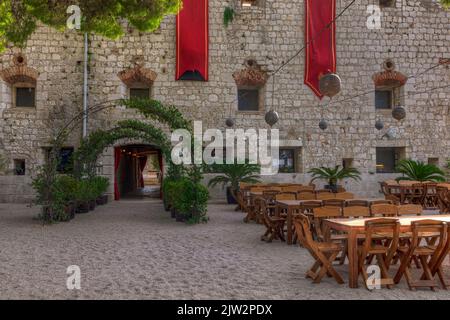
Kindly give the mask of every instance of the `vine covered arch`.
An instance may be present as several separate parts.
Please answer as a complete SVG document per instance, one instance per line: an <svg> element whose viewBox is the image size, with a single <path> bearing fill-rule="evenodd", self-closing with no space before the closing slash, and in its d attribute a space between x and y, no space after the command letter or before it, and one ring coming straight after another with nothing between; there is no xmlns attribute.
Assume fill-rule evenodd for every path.
<svg viewBox="0 0 450 320"><path fill-rule="evenodd" d="M161 129L154 126L154 125L137 120L126 120L118 122L117 127L107 130L98 130L91 133L87 138L83 139L80 146L75 155L75 173L78 177L95 175L95 170L98 159L105 149L121 139L128 138L141 139L145 141L150 141L160 147L163 157L170 165L171 170L179 171L174 167L179 167L172 164L170 160L171 152L171 143L166 133ZM131 109L135 109L142 113L146 118L154 120L167 125L171 131L178 129L185 129L192 133L192 127L190 122L184 118L180 111L175 106L166 106L157 100L145 99L130 99L128 100L119 100L117 103Z"/></svg>

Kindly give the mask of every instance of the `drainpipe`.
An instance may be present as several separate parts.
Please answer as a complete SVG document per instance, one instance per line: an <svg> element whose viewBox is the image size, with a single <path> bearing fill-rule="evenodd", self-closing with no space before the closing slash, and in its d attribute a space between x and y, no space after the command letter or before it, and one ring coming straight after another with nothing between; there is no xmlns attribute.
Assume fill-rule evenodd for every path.
<svg viewBox="0 0 450 320"><path fill-rule="evenodd" d="M83 94L83 131L82 133L84 139L87 135L88 113L88 35L86 32L84 35L84 73Z"/></svg>

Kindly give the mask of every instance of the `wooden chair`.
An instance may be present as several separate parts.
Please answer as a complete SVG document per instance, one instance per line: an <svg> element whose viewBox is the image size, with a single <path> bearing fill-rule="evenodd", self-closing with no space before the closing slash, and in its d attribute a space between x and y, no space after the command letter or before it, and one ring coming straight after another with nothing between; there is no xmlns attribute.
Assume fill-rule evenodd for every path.
<svg viewBox="0 0 450 320"><path fill-rule="evenodd" d="M392 204L392 201L390 200L374 200L370 202L370 206L380 204Z"/></svg>
<svg viewBox="0 0 450 320"><path fill-rule="evenodd" d="M401 246L398 249L400 255L401 263L394 280L395 283L399 283L402 277L405 276L409 289L414 290L420 287L429 287L433 292L438 285L430 267L432 265L428 262L438 261L446 243L447 239L447 224L436 220L419 220L411 223L412 239L409 244L409 246ZM420 280L414 280L410 268L413 257L418 257L423 273ZM422 241L423 237L430 235L428 234L438 235L437 245L430 245Z"/></svg>
<svg viewBox="0 0 450 320"><path fill-rule="evenodd" d="M271 216L268 210L264 207L261 211L263 215L263 222L267 229L265 233L261 238L262 241L271 242L275 239L278 239L285 242L284 233L284 227L286 220L283 216ZM265 205L261 203L261 207Z"/></svg>
<svg viewBox="0 0 450 320"><path fill-rule="evenodd" d="M316 194L316 199L318 200L322 200L335 199L335 194L333 193L320 193Z"/></svg>
<svg viewBox="0 0 450 320"><path fill-rule="evenodd" d="M360 218L369 217L371 216L369 207L367 206L352 206L348 207L345 207L343 210L343 217L354 218Z"/></svg>
<svg viewBox="0 0 450 320"><path fill-rule="evenodd" d="M314 191L317 193L315 194L324 193L331 193L333 192L329 189L322 189Z"/></svg>
<svg viewBox="0 0 450 320"><path fill-rule="evenodd" d="M345 200L341 199L327 199L322 201L323 205L323 206L330 207L335 207L344 208L345 206Z"/></svg>
<svg viewBox="0 0 450 320"><path fill-rule="evenodd" d="M437 187L438 207L440 211L441 214L445 214L450 213L450 192L448 188L444 186L437 186Z"/></svg>
<svg viewBox="0 0 450 320"><path fill-rule="evenodd" d="M284 193L279 193L275 195L275 200L296 200L297 195L298 194L294 193L282 192Z"/></svg>
<svg viewBox="0 0 450 320"><path fill-rule="evenodd" d="M369 207L369 201L363 200L348 200L350 201L346 201L346 207L358 206L359 207Z"/></svg>
<svg viewBox="0 0 450 320"><path fill-rule="evenodd" d="M299 191L299 187L297 186L285 186L287 187L282 187L281 190L283 192L290 192L297 193Z"/></svg>
<svg viewBox="0 0 450 320"><path fill-rule="evenodd" d="M317 201L306 201L302 203L302 212L307 213L313 213L313 211L315 208L319 208L322 207L322 203Z"/></svg>
<svg viewBox="0 0 450 320"><path fill-rule="evenodd" d="M349 192L343 192L341 193L336 193L335 196L337 199L341 199L348 200L354 199L354 194Z"/></svg>
<svg viewBox="0 0 450 320"><path fill-rule="evenodd" d="M422 204L424 208L429 209L436 209L438 206L438 204L437 183L425 183L424 185L425 189L425 193L424 200Z"/></svg>
<svg viewBox="0 0 450 320"><path fill-rule="evenodd" d="M445 279L442 268L442 265L445 259L448 259L450 252L450 226L448 223L447 226L447 239L444 247L441 251L438 256L433 259L431 259L429 263L432 275L435 276L437 273L443 288L447 290L450 286L450 282L449 281Z"/></svg>
<svg viewBox="0 0 450 320"><path fill-rule="evenodd" d="M423 209L421 205L407 204L409 205L401 205L397 207L397 214L398 216L409 215L415 215L419 216L422 215L423 211Z"/></svg>
<svg viewBox="0 0 450 320"><path fill-rule="evenodd" d="M306 248L315 260L315 262L311 268L306 272L306 278L311 278L314 283L319 283L326 274L330 275L335 279L338 284L343 284L344 282L340 274L334 269L333 264L336 258L342 250L342 248L339 244L331 242L318 242L314 240L311 231L311 226L309 220L305 215L302 214L294 218L294 225L300 245Z"/></svg>
<svg viewBox="0 0 450 320"><path fill-rule="evenodd" d="M311 191L314 192L315 188L315 186L313 185L309 185L305 186L300 186L298 189L299 192L307 191Z"/></svg>
<svg viewBox="0 0 450 320"><path fill-rule="evenodd" d="M314 193L312 192L302 192L304 191L297 193L297 199L300 200L315 200L316 198Z"/></svg>
<svg viewBox="0 0 450 320"><path fill-rule="evenodd" d="M400 205L401 201L400 198L393 194L388 194L390 195L385 195L385 199L393 204L398 205Z"/></svg>
<svg viewBox="0 0 450 320"><path fill-rule="evenodd" d="M323 207L314 208L313 210L314 232L316 236L317 239L324 239L325 231L324 233L323 223L322 223L324 219L326 219L342 217L342 209L339 207L327 207Z"/></svg>
<svg viewBox="0 0 450 320"><path fill-rule="evenodd" d="M368 275L366 269L368 267L365 263L366 261L370 261L372 256L376 256L377 263L380 268L381 274L380 285L386 285L390 290L394 282L388 273L390 264L398 248L400 224L397 220L393 219L381 218L366 221L365 226L365 238L362 245L358 247L359 259L359 271L364 281L366 288L370 290L367 282L368 280ZM379 240L383 237L387 238L384 244Z"/></svg>
<svg viewBox="0 0 450 320"><path fill-rule="evenodd" d="M390 204L374 204L370 207L371 213L373 217L379 216L388 217L393 217L397 216L398 212L398 207L394 205Z"/></svg>

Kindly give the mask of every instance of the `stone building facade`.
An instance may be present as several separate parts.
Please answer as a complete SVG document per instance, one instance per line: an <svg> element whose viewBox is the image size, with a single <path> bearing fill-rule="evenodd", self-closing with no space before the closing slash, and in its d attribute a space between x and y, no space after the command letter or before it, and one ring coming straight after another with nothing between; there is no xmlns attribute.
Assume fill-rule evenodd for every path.
<svg viewBox="0 0 450 320"><path fill-rule="evenodd" d="M309 182L307 171L316 166L352 165L362 172L362 183L348 182L347 188L360 195L378 196L378 182L393 175L377 172L377 149L380 157L383 151L394 152L397 158L409 158L436 163L443 166L450 157L450 87L443 87L450 82L450 13L432 1L394 0L394 7L381 7L381 29L368 29L367 22L369 17L368 6L379 3L374 0L358 0L337 22L337 72L342 79L342 92L332 100L318 100L309 88L303 84L304 58L302 53L277 74L274 89L271 79L261 85L259 111L238 111L238 84L233 74L256 66L262 75L270 73L294 55L304 44L304 0L257 0L252 7L241 7L239 0L210 0L209 8L209 82L175 81L175 16L167 16L157 32L146 34L131 30L120 40L114 41L93 35L89 36L89 105L126 97L129 92L126 80L137 76L147 81L153 98L176 106L189 119L202 120L204 128L226 128L225 119L233 117L238 128L269 128L263 118L270 108L279 112L280 120L274 127L280 129L282 148L293 149L295 171L265 178L270 181ZM53 133L83 109L83 36L75 32L60 33L42 25L30 38L25 49L10 48L0 56L1 79L0 84L0 150L11 169L25 161L25 175L18 175L14 170L7 170L0 178L0 200L21 202L32 198L32 190L29 185L38 165L45 161L45 150ZM398 91L393 93L394 104L403 104L406 110L406 118L401 121L394 120L389 109L376 109L376 99L383 101L383 94L376 98L374 90L379 86L385 87L383 80L400 80L413 75ZM122 119L141 118L137 112L118 106L89 116L88 132L101 128L113 127L115 122ZM22 81L35 83L35 107L18 107L14 105L14 87ZM102 174L114 178L113 148L108 148L100 162ZM226 6L233 6L237 15L227 28L223 25L223 13ZM77 148L81 135L81 123L71 134L66 146ZM337 0L337 12L341 11L350 1ZM320 119L327 119L328 129L323 131L318 126ZM384 128L379 131L374 127L377 120L383 120ZM213 190L213 196L223 196L222 190ZM396 75L388 74L393 67Z"/></svg>

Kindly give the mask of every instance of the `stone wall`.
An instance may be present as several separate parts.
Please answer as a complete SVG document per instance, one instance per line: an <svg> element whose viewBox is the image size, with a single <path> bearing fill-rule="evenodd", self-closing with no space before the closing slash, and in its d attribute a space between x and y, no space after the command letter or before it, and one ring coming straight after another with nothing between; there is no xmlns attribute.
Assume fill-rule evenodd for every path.
<svg viewBox="0 0 450 320"><path fill-rule="evenodd" d="M167 104L174 104L190 119L202 120L204 128L225 128L225 119L232 115L236 120L236 128L267 128L263 113L272 108L280 113L280 121L275 127L280 129L283 143L302 147L302 173L315 166L341 164L343 158L354 158L353 165L363 172L363 183L349 185L349 189L362 195L377 196L378 182L386 176L374 174L376 163L375 147L388 146L405 147L406 157L425 161L429 158L439 158L442 166L450 155L449 125L450 87L428 93L414 94L450 83L449 67L440 66L419 77L410 79L403 90L407 118L401 122L394 120L389 112L375 111L372 75L383 70L382 65L387 58L396 64L396 70L408 76L420 73L438 63L440 58L450 58L450 13L435 5L424 5L423 1L397 1L397 8L385 8L382 12L382 30L369 30L366 25L368 4L373 4L372 0L357 1L337 22L337 72L343 80L343 91L329 104L328 98L320 102L303 83L304 57L303 52L277 75L274 92L270 80L265 87L265 109L255 113L237 112L237 89L232 74L242 68L247 60L255 60L262 69L269 72L277 68L304 45L304 0L267 0L252 8L238 8L238 1L210 0L210 82L175 81L175 16L166 17L158 31L149 35L130 30L121 40L114 41L90 35L89 58L89 105L128 96L126 85L118 78L118 73L139 64L156 72L156 78L152 90L153 97ZM0 138L4 155L12 159L27 159L27 177L0 176L0 201L17 201L21 187L35 172L36 166L44 160L44 150L53 132L82 110L83 50L83 37L75 32L60 33L45 27L40 27L23 50L12 48L0 56L0 69L10 68L14 53L23 52L27 59L27 65L37 70L37 109L19 110L11 105L10 86L0 80ZM141 118L136 112L119 106L89 117L89 131L113 126L118 119ZM235 5L237 16L227 29L223 24L223 13L225 5ZM102 161L105 175L113 177L113 152L111 148L106 151ZM267 179L308 182L309 176L300 174L282 174ZM400 134L397 140L388 140L382 136L392 126L397 127ZM66 145L76 147L81 134L81 122ZM326 118L330 127L325 131L318 129L320 118ZM382 119L386 128L379 132L374 127L376 119ZM341 11L348 1L337 1L337 12ZM372 92L347 101L339 101L367 91ZM222 195L221 190L214 190L213 195Z"/></svg>

